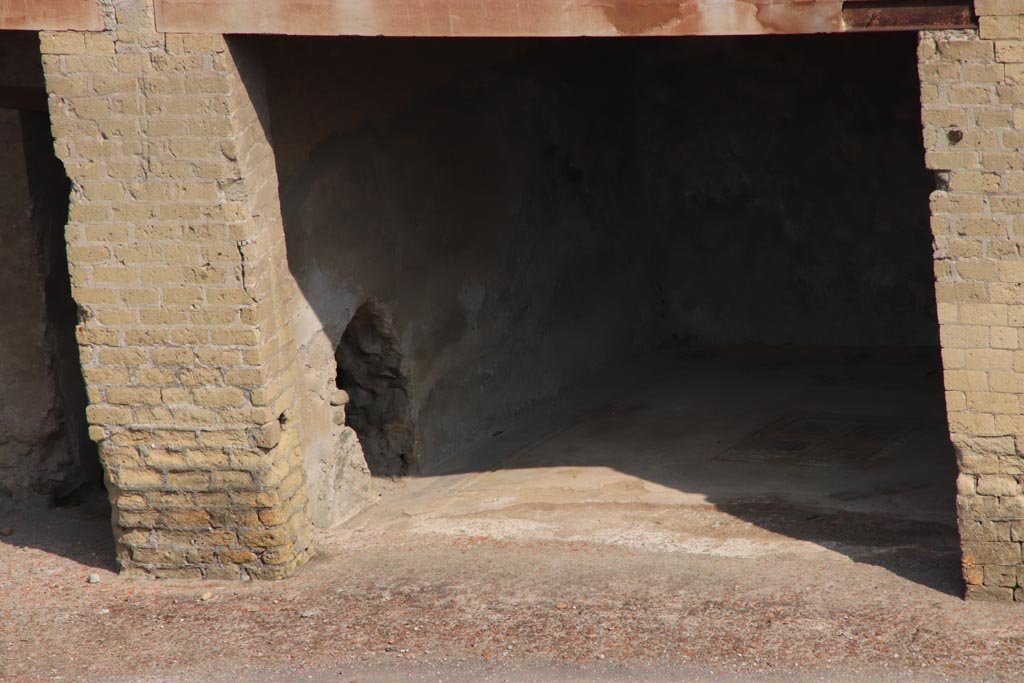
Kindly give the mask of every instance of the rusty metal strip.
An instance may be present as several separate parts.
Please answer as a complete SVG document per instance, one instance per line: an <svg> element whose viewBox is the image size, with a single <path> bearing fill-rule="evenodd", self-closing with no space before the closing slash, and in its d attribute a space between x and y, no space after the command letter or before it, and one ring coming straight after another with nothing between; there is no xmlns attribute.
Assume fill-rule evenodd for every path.
<svg viewBox="0 0 1024 683"><path fill-rule="evenodd" d="M842 18L847 30L856 31L913 30L970 28L977 25L971 3L954 0L905 0L897 2L890 0L846 0L843 5Z"/></svg>
<svg viewBox="0 0 1024 683"><path fill-rule="evenodd" d="M99 4L98 0L0 0L0 29L17 30L68 30L97 31L103 28Z"/></svg>

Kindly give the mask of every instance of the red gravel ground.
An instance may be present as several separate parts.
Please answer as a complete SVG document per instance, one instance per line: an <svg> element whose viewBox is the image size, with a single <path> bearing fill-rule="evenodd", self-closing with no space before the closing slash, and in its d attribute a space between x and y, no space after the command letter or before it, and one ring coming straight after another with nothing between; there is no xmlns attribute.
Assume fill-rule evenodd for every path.
<svg viewBox="0 0 1024 683"><path fill-rule="evenodd" d="M0 681L389 680L1021 680L1024 661L1024 606L961 601L955 542L946 530L904 527L866 518L825 517L763 505L726 512L704 507L691 512L722 533L779 540L779 554L754 558L649 551L600 543L515 540L457 534L433 535L392 528L363 532L338 530L321 534L321 554L296 577L283 582L185 583L122 580L112 571L109 526L102 512L79 508L1 515L0 524L14 532L0 541ZM817 541L831 535L829 549L807 553L788 550L795 537ZM86 583L89 573L99 574L100 583Z"/></svg>

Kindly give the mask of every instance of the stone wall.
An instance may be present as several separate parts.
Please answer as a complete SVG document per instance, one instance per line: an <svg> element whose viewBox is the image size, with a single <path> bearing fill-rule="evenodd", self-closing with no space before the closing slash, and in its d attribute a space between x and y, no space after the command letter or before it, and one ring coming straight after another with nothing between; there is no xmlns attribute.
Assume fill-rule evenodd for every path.
<svg viewBox="0 0 1024 683"><path fill-rule="evenodd" d="M1021 328L1024 323L1024 219L1024 27L1021 22L1024 4L1016 0L977 0L981 31L922 32L919 47L926 163L937 172L939 188L931 197L937 295L950 432L960 464L957 503L963 549L963 566L968 598L1024 600L1024 573L1021 544L1024 539L1024 421L1021 416L1021 396L1024 391L1024 352L1021 348Z"/></svg>
<svg viewBox="0 0 1024 683"><path fill-rule="evenodd" d="M287 274L273 157L260 119L260 75L219 36L156 34L150 3L144 0L108 0L103 3L105 31L97 33L52 32L40 35L55 145L74 187L67 236L73 295L81 310L78 338L89 397L90 436L98 443L113 507L117 560L125 573L179 578L266 578L286 575L309 555L305 484L299 445L301 425L294 405L292 336L280 313L296 294Z"/></svg>

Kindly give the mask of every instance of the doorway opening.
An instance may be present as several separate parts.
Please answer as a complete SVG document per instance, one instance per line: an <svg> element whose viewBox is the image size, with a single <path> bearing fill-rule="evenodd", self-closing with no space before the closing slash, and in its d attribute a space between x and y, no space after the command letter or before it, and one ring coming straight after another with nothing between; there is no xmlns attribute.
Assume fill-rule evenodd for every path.
<svg viewBox="0 0 1024 683"><path fill-rule="evenodd" d="M110 566L113 556L109 507L97 448L89 437L85 412L87 398L75 332L79 313L72 296L65 236L72 185L54 151L40 59L38 35L25 32L0 32L0 84L4 99L0 108L2 215L0 222L0 279L5 295L0 303L0 506L6 510L10 526L6 542L42 547L96 566Z"/></svg>
<svg viewBox="0 0 1024 683"><path fill-rule="evenodd" d="M955 465L945 420L928 203L935 180L923 163L915 35L907 34L639 40L480 40L236 38L262 55L289 259L318 331L337 348L338 384L352 394L349 421L359 433L374 472L477 478L460 490L447 512L493 518L495 500L536 526L550 524L552 506L619 505L618 512L567 515L558 523L606 536L600 525L626 507L634 517L647 505L709 506L792 537L898 546L910 536L921 546L948 552L948 573L936 582L958 581L954 502ZM391 449L384 424L402 424L400 445ZM373 69L337 69L338 64L374 64ZM415 451L410 463L385 453Z"/></svg>

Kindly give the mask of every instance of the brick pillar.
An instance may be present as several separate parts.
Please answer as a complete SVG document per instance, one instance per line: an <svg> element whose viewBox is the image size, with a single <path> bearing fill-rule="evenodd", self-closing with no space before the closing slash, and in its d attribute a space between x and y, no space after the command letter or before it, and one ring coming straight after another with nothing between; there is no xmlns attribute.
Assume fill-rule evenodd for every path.
<svg viewBox="0 0 1024 683"><path fill-rule="evenodd" d="M919 56L927 166L937 172L939 189L931 197L938 303L949 428L958 459L957 506L963 550L963 570L969 598L1024 600L1024 568L1021 545L1024 537L1024 421L1021 412L1024 389L1024 351L1021 346L1021 329L1024 325L1024 48L1021 18L1024 0L977 0L980 31L930 31L921 33Z"/></svg>
<svg viewBox="0 0 1024 683"><path fill-rule="evenodd" d="M296 293L286 262L273 155L260 120L258 79L218 35L163 35L155 32L150 0L103 0L104 33L51 32L40 35L56 148L73 184L67 242L74 297L81 308L78 336L89 397L90 435L99 445L113 506L118 562L125 574L178 578L272 578L287 575L308 557L309 531L293 386L294 340L282 314Z"/></svg>

